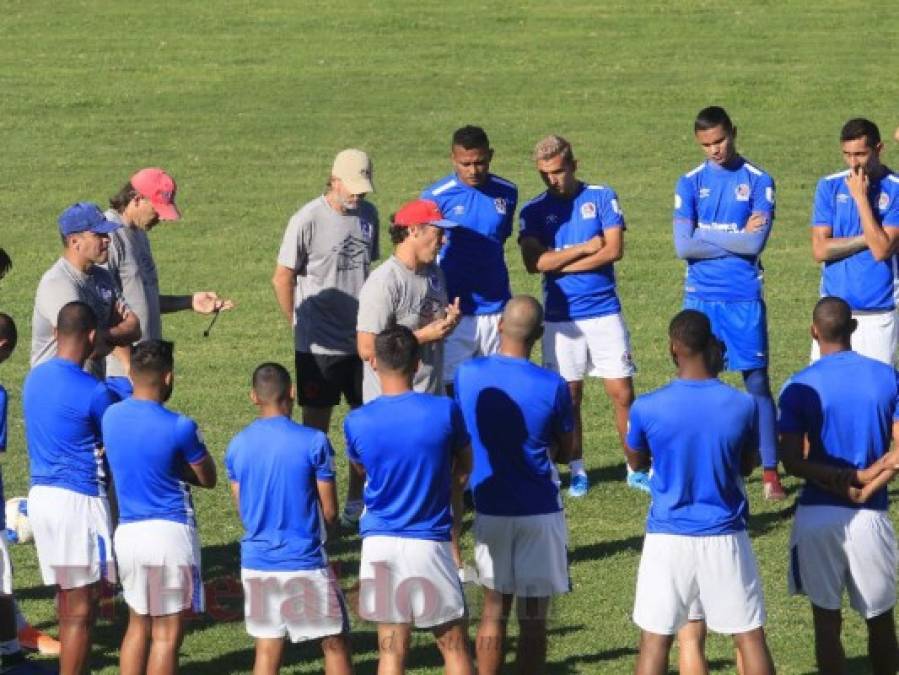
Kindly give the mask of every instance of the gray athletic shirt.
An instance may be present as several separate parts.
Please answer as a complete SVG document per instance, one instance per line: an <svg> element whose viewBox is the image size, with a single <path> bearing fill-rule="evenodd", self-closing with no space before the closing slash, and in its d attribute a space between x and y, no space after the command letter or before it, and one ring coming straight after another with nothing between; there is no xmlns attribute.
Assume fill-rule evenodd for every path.
<svg viewBox="0 0 899 675"><path fill-rule="evenodd" d="M414 331L443 316L448 301L444 276L439 266L433 263L420 272L412 271L392 255L388 260L374 270L364 285L359 297L358 331L377 334L394 325L402 325ZM420 366L414 377L413 386L415 391L443 395L443 340L422 345ZM370 364L365 361L363 382L363 401L368 402L381 394L380 382Z"/></svg>
<svg viewBox="0 0 899 675"><path fill-rule="evenodd" d="M358 310L358 297L369 271L371 261L378 259L378 213L372 204L362 201L356 212L343 215L334 210L322 196L306 204L289 219L278 256L278 264L293 270L296 274L294 326L295 351L331 355L348 355L356 353L355 327Z"/></svg>
<svg viewBox="0 0 899 675"><path fill-rule="evenodd" d="M37 289L32 324L31 367L36 366L56 356L57 343L53 333L60 309L66 304L73 301L83 301L91 307L97 316L101 328L108 328L117 302L124 301L108 271L95 265L86 274L62 257L42 276ZM105 376L104 360L88 359L84 368L102 380Z"/></svg>
<svg viewBox="0 0 899 675"><path fill-rule="evenodd" d="M142 333L141 340L160 339L162 335L158 277L157 270L152 254L147 232L137 227L125 225L119 213L111 209L104 213L107 219L124 224L120 229L110 234L109 247L109 259L104 267L110 272L131 311L136 314L140 322ZM107 376L127 376L126 368L111 354L106 359Z"/></svg>

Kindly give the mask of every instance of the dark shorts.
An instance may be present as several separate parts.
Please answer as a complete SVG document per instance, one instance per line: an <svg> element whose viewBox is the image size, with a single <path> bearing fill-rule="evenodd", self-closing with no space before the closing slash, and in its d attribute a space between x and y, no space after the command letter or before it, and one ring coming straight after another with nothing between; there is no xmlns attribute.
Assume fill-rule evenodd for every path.
<svg viewBox="0 0 899 675"><path fill-rule="evenodd" d="M297 401L301 406L320 407L328 407L338 405L342 394L349 406L354 408L362 405L362 387L363 367L362 362L357 355L325 355L300 352L295 352Z"/></svg>

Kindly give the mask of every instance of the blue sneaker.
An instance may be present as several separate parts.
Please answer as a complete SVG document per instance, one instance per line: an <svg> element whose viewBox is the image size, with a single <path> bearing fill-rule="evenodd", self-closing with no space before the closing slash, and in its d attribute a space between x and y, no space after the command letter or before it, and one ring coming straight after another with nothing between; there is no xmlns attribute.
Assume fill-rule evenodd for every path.
<svg viewBox="0 0 899 675"><path fill-rule="evenodd" d="M568 492L569 497L578 498L585 496L589 488L589 481L587 475L582 473L572 474L570 481Z"/></svg>
<svg viewBox="0 0 899 675"><path fill-rule="evenodd" d="M650 478L648 472L644 471L629 471L627 477L626 482L629 487L640 490L647 493L651 493L650 484Z"/></svg>

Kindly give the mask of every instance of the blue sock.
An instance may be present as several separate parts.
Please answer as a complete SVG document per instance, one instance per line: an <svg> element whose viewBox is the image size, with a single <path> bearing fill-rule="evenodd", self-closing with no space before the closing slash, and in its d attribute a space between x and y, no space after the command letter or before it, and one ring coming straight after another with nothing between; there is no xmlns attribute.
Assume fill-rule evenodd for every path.
<svg viewBox="0 0 899 675"><path fill-rule="evenodd" d="M775 421L776 416L774 403L772 398L767 368L756 369L741 371L747 392L751 394L756 401L759 417L759 433L761 462L764 469L776 469L778 462L776 442Z"/></svg>

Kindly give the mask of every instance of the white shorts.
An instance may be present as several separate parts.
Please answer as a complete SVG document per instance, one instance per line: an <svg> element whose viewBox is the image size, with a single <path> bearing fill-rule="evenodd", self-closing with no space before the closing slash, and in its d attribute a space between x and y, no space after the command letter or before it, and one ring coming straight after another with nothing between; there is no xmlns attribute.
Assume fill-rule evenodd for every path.
<svg viewBox="0 0 899 675"><path fill-rule="evenodd" d="M329 568L313 570L281 571L262 571L242 568L241 572L245 601L245 620L247 633L254 638L282 638L289 635L290 641L296 643L349 632L349 620L342 592L335 577Z"/></svg>
<svg viewBox="0 0 899 675"><path fill-rule="evenodd" d="M631 352L629 332L621 314L617 313L600 317L563 322L546 322L543 340L543 357L545 367L558 372L567 382L580 381L588 376L610 379L630 378L636 371Z"/></svg>
<svg viewBox="0 0 899 675"><path fill-rule="evenodd" d="M805 594L813 605L830 610L841 609L843 589L848 591L850 606L868 620L891 609L896 604L896 585L897 545L889 514L885 512L836 506L810 506L800 505L796 511L790 543L790 562L788 576L790 594Z"/></svg>
<svg viewBox="0 0 899 675"><path fill-rule="evenodd" d="M689 620L704 615L709 629L722 634L744 633L763 626L766 618L762 587L748 535L745 531L733 534L706 536L690 536L646 533L638 574L633 620L642 629L659 635L674 635Z"/></svg>
<svg viewBox="0 0 899 675"><path fill-rule="evenodd" d="M564 512L516 517L494 516L476 513L473 528L475 541L474 552L480 585L504 594L520 597L545 597L570 592L567 553L567 531Z"/></svg>
<svg viewBox="0 0 899 675"><path fill-rule="evenodd" d="M12 565L7 543L6 538L2 532L0 532L0 594L5 595L12 595L13 591L12 578Z"/></svg>
<svg viewBox="0 0 899 675"><path fill-rule="evenodd" d="M851 334L851 346L853 350L862 355L892 365L897 345L897 333L896 310L890 310L882 312L873 312L855 311L852 316L858 323L856 330ZM810 361L813 363L820 359L820 353L818 343L813 340Z"/></svg>
<svg viewBox="0 0 899 675"><path fill-rule="evenodd" d="M114 583L116 579L115 563L112 553L111 520L107 497L84 495L67 489L48 486L35 486L30 489L28 497L28 515L32 528L44 585L57 585L64 590L74 589L92 584L103 578Z"/></svg>
<svg viewBox="0 0 899 675"><path fill-rule="evenodd" d="M452 384L455 372L459 365L468 359L478 356L486 356L496 353L499 348L499 320L502 314L463 316L454 330L444 341L443 373L443 379L446 384Z"/></svg>
<svg viewBox="0 0 899 675"><path fill-rule="evenodd" d="M201 560L199 539L195 528L189 525L158 519L120 524L115 533L114 543L124 598L129 607L139 615L162 616L174 614L190 609L196 613L204 610L204 591L200 571Z"/></svg>
<svg viewBox="0 0 899 675"><path fill-rule="evenodd" d="M465 600L457 569L452 557L450 543L390 536L370 536L363 539L360 566L359 614L361 618L378 623L414 624L417 628L432 628L460 619L466 615Z"/></svg>

